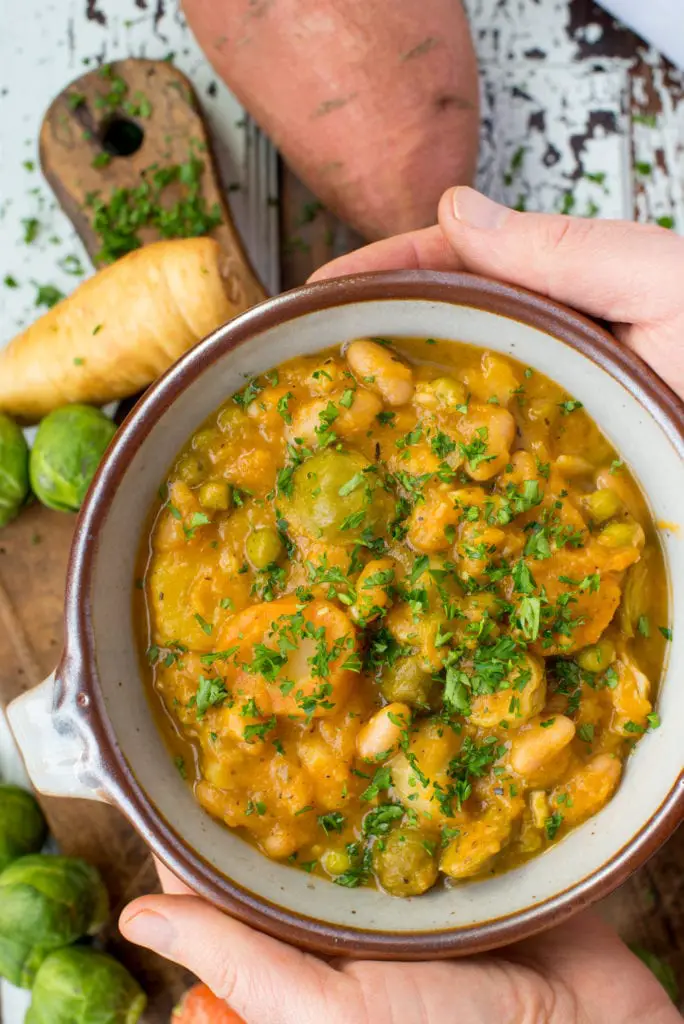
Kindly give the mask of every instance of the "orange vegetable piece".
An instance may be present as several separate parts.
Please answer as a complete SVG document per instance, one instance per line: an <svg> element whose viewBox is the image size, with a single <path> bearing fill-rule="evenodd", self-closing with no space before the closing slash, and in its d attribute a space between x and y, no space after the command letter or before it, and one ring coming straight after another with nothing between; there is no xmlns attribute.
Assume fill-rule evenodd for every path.
<svg viewBox="0 0 684 1024"><path fill-rule="evenodd" d="M178 1006L172 1011L171 1024L244 1024L243 1019L236 1014L224 1001L215 996L207 986L201 983L194 986L186 992Z"/></svg>

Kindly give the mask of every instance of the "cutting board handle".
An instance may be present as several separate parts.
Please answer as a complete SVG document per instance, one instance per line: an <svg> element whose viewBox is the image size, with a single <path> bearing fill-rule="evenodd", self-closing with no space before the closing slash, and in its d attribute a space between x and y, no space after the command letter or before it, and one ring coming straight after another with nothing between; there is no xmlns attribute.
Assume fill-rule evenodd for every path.
<svg viewBox="0 0 684 1024"><path fill-rule="evenodd" d="M88 773L86 745L82 736L65 723L58 729L53 713L55 690L55 672L48 678L10 703L7 708L7 715L11 729L25 764L31 783L38 792L48 796L80 798L108 803L106 795L92 775Z"/></svg>

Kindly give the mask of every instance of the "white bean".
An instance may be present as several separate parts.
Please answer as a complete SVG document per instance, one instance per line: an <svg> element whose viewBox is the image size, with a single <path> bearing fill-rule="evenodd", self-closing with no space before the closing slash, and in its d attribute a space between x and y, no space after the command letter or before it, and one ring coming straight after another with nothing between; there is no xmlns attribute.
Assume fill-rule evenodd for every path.
<svg viewBox="0 0 684 1024"><path fill-rule="evenodd" d="M411 719L411 712L406 704L395 702L384 707L374 714L358 733L357 740L357 754L364 760L370 761L383 760L398 749L403 733L407 730Z"/></svg>
<svg viewBox="0 0 684 1024"><path fill-rule="evenodd" d="M392 351L373 341L363 339L351 343L346 352L346 357L352 370L360 383L381 396L390 406L400 406L410 402L414 392L413 374L408 366L399 360Z"/></svg>

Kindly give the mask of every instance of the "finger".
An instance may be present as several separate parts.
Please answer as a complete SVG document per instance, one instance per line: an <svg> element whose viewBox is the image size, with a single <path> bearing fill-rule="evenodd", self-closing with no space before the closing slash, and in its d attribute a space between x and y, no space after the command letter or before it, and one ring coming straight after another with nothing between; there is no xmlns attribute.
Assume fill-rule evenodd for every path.
<svg viewBox="0 0 684 1024"><path fill-rule="evenodd" d="M182 882L167 868L156 858L154 858L155 865L164 893L176 895L195 895L191 889Z"/></svg>
<svg viewBox="0 0 684 1024"><path fill-rule="evenodd" d="M143 897L133 901L122 913L119 922L121 933L130 941L148 948L190 970L250 1024L318 1024L323 1020L328 1024L341 1024L341 1018L335 1013L335 1005L348 1007L353 995L353 982L311 956L255 931L223 914L198 897L176 895Z"/></svg>
<svg viewBox="0 0 684 1024"><path fill-rule="evenodd" d="M584 913L555 929L502 951L504 958L535 967L544 976L561 980L570 991L576 992L581 1003L584 994L592 994L584 1008L588 1020L594 1019L595 1007L589 1003L599 991L602 995L603 1004L611 1008L612 1020L623 1022L649 1020L651 1024L674 1024L681 1019L663 988L651 973L627 947L613 930L594 913Z"/></svg>
<svg viewBox="0 0 684 1024"><path fill-rule="evenodd" d="M614 323L654 323L673 316L681 300L676 282L681 280L684 267L684 240L666 229L622 221L606 221L536 213L518 213L497 204L470 188L460 186L445 193L439 206L439 224L467 270L533 290Z"/></svg>
<svg viewBox="0 0 684 1024"><path fill-rule="evenodd" d="M333 260L317 270L309 279L313 282L353 274L384 270L415 269L431 269L445 271L462 269L462 263L440 229L436 226L385 239Z"/></svg>

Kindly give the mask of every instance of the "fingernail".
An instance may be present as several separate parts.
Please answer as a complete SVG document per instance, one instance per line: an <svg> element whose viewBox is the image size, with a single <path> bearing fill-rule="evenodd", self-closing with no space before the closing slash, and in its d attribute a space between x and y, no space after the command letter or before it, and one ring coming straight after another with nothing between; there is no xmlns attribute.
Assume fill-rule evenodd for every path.
<svg viewBox="0 0 684 1024"><path fill-rule="evenodd" d="M469 226L479 229L489 230L501 227L510 214L509 209L496 203L473 189L466 187L457 187L453 195L453 211L456 219Z"/></svg>
<svg viewBox="0 0 684 1024"><path fill-rule="evenodd" d="M173 928L166 918L157 913L149 911L141 911L127 921L121 923L123 932L128 940L136 944L144 946L162 954L169 952L172 947L174 936Z"/></svg>

